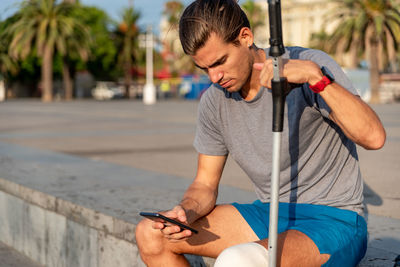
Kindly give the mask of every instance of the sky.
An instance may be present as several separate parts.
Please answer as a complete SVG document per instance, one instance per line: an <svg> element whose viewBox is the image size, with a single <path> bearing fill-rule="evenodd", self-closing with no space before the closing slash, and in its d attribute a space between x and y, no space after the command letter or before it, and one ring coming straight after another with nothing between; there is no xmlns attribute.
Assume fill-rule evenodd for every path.
<svg viewBox="0 0 400 267"><path fill-rule="evenodd" d="M158 33L159 31L159 24L164 4L168 0L80 0L81 3L85 5L94 6L98 7L107 12L109 16L113 19L119 19L123 8L128 7L130 2L132 2L135 9L139 10L141 13L141 17L139 21L139 26L144 28L148 25L152 25L155 32ZM3 20L14 13L17 9L20 0L0 0L0 20ZM181 0L186 5L192 2L192 0Z"/></svg>

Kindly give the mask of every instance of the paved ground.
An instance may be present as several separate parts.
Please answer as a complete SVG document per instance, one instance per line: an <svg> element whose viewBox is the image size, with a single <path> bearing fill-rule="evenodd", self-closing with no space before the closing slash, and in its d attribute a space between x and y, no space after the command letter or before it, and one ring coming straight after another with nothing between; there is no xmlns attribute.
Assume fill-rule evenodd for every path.
<svg viewBox="0 0 400 267"><path fill-rule="evenodd" d="M196 162L196 153L192 146L195 129L197 107L198 101L176 101L160 102L153 106L145 106L139 101L114 101L104 102L88 101L62 102L47 104L43 104L37 101L27 100L25 101L12 101L0 103L0 141L96 159L191 179L195 176ZM359 148L359 156L363 175L365 182L365 195L368 211L373 214L386 216L400 219L400 166L399 162L400 150L400 104L372 106L383 120L387 133L387 141L385 147L378 151L369 151ZM252 190L252 186L240 168L233 161L228 160L222 182L242 189Z"/></svg>

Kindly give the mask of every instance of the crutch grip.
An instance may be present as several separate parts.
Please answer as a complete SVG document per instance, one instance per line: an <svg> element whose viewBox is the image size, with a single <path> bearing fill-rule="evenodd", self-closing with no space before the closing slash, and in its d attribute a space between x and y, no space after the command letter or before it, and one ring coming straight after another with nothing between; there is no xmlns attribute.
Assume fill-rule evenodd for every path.
<svg viewBox="0 0 400 267"><path fill-rule="evenodd" d="M283 130L284 111L285 101L286 95L288 91L288 83L286 78L281 76L280 81L276 81L272 80L271 82L272 88L273 110L273 132L282 132Z"/></svg>

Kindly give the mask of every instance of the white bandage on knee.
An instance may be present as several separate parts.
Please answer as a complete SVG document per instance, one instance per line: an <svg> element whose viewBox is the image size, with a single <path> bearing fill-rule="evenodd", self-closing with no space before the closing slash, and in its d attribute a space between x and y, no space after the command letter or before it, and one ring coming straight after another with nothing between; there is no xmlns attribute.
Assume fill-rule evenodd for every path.
<svg viewBox="0 0 400 267"><path fill-rule="evenodd" d="M268 267L269 253L267 249L261 245L257 243L251 242L253 243L246 243L233 246L225 249L221 253L217 258L215 262L214 267Z"/></svg>

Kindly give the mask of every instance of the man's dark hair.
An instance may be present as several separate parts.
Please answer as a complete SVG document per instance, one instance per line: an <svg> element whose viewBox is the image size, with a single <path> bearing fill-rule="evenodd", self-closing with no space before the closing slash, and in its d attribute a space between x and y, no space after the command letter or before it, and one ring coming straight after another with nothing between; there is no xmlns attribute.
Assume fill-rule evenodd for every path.
<svg viewBox="0 0 400 267"><path fill-rule="evenodd" d="M240 7L236 0L196 0L186 8L181 17L179 24L179 33L180 39L184 52L189 55L194 55L197 51L199 49L203 47L210 36L212 32L216 33L221 39L227 43L232 43L239 46L239 42L237 38L242 28L246 27L250 28L250 24L248 18Z"/></svg>

